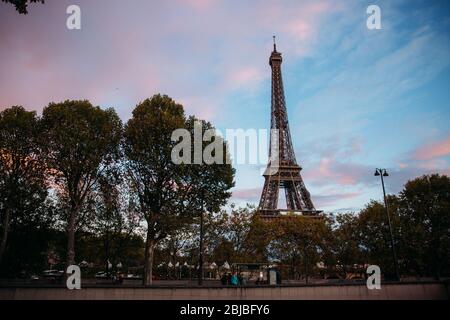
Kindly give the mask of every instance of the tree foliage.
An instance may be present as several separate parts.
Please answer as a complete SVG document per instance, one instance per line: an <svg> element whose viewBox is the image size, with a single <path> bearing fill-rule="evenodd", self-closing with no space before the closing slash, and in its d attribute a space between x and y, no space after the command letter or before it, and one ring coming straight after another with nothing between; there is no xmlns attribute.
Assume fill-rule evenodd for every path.
<svg viewBox="0 0 450 320"><path fill-rule="evenodd" d="M283 267L283 276L307 280L311 276L350 278L370 264L380 265L383 275L388 276L394 272L387 215L384 203L372 200L360 212L335 215L324 215L322 219L288 216L270 221L258 218L253 207L238 208L233 205L226 207L234 182L234 169L230 166L225 141L216 134L212 124L184 114L183 107L167 96L157 95L136 105L133 115L124 128L113 109L102 110L86 101L69 101L48 104L40 118L17 105L0 112L0 255L2 276L21 276L57 265L67 256L66 263L74 264L76 246L78 261L87 260L106 269L108 260L115 265L119 262L138 270L144 261L144 284L151 284L154 261L184 264L184 275L192 275L192 266L198 265L200 215L204 216L204 261L218 265L250 262L275 263ZM401 276L433 276L438 278L450 275L450 177L435 174L416 178L406 183L402 192L387 197ZM189 137L180 155L192 155L197 151L216 160L211 162L177 163L173 161L173 151L180 142L172 139L173 131L183 128ZM200 129L200 141L195 139Z"/></svg>
<svg viewBox="0 0 450 320"><path fill-rule="evenodd" d="M27 14L28 12L28 5L31 3L44 3L44 0L2 0L2 2L13 4L18 13L23 14Z"/></svg>
<svg viewBox="0 0 450 320"><path fill-rule="evenodd" d="M51 103L44 109L40 124L41 132L40 139L45 161L49 171L54 179L55 186L62 197L67 200L67 231L68 235L67 264L73 264L75 260L75 233L80 213L87 197L92 190L100 175L119 155L119 145L121 137L121 121L113 109L103 110L99 107L95 107L88 101L67 101L60 103Z"/></svg>
<svg viewBox="0 0 450 320"><path fill-rule="evenodd" d="M152 284L154 250L157 243L170 235L173 231L183 226L199 216L199 211L202 206L202 201L206 201L209 209L214 210L224 203L230 194L227 190L233 186L233 170L230 165L201 165L177 164L172 161L172 151L177 142L172 140L172 133L178 129L192 130L193 118L185 119L183 107L167 96L156 95L139 104L133 111L133 116L125 126L123 147L126 158L125 162L133 193L147 224L146 249L144 284ZM204 122L204 126L211 126Z"/></svg>
<svg viewBox="0 0 450 320"><path fill-rule="evenodd" d="M45 168L40 159L40 151L36 140L37 134L37 119L35 113L26 111L22 107L16 106L5 110L0 113L0 212L2 232L0 246L0 264L6 248L8 235L11 224L24 224L29 222L33 218L38 219L37 214L38 210L43 204L47 196L47 187L44 174Z"/></svg>
<svg viewBox="0 0 450 320"><path fill-rule="evenodd" d="M401 233L404 264L408 272L412 272L419 274L431 274L438 278L443 274L450 275L450 179L448 176L433 174L434 175L423 176L410 181L406 184L404 190L399 194L400 202L398 213L402 225Z"/></svg>

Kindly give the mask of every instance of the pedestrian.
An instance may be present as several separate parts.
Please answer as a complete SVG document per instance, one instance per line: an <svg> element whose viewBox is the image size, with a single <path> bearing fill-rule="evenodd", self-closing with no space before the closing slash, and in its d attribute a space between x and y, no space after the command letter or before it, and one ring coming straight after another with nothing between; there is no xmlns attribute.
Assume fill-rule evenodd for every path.
<svg viewBox="0 0 450 320"><path fill-rule="evenodd" d="M235 271L231 277L231 285L236 286L238 285L238 279L237 274Z"/></svg>
<svg viewBox="0 0 450 320"><path fill-rule="evenodd" d="M227 285L227 274L225 273L224 272L221 278L221 284L223 285Z"/></svg>
<svg viewBox="0 0 450 320"><path fill-rule="evenodd" d="M243 277L241 273L239 273L238 276L238 283L241 287L243 284Z"/></svg>

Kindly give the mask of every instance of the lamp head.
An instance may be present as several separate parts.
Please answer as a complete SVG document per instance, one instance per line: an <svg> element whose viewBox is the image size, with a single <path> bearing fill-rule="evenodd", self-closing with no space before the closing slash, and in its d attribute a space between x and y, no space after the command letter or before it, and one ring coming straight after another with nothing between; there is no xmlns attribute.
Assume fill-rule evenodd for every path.
<svg viewBox="0 0 450 320"><path fill-rule="evenodd" d="M378 169L376 169L374 175L375 176L380 176L380 173Z"/></svg>

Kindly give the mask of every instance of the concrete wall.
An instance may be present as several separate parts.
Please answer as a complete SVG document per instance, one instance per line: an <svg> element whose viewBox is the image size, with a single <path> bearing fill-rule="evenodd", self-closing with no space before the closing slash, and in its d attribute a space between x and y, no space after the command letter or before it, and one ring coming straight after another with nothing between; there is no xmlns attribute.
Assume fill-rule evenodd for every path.
<svg viewBox="0 0 450 320"><path fill-rule="evenodd" d="M94 300L102 299L113 300L125 300L129 299L138 300L158 299L163 300L205 300L209 299L226 300L248 299L253 300L269 300L318 299L349 300L394 299L449 299L448 283L417 283L401 284L382 284L381 290L368 290L365 285L333 285L311 286L272 287L202 288L172 288L152 287L148 288L140 287L89 287L78 290L71 290L53 287L41 288L24 287L20 288L0 288L0 300L26 300L30 299L53 300L75 300L79 299Z"/></svg>

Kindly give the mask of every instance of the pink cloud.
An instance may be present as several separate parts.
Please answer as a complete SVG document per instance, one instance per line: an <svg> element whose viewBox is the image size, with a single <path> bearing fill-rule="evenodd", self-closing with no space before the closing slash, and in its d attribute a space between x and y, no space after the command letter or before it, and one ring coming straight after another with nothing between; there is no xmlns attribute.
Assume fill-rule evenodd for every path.
<svg viewBox="0 0 450 320"><path fill-rule="evenodd" d="M257 201L261 195L262 190L262 186L261 188L260 188L238 189L234 191L233 192L233 198L236 199L244 200L249 201Z"/></svg>
<svg viewBox="0 0 450 320"><path fill-rule="evenodd" d="M323 157L320 161L317 167L309 167L307 171L304 172L304 177L310 184L323 185L334 183L341 185L355 185L366 180L365 178L370 170L366 167L358 164L348 163L343 163L336 161L336 159L329 157Z"/></svg>
<svg viewBox="0 0 450 320"><path fill-rule="evenodd" d="M307 40L311 38L316 35L318 31L316 27L318 22L317 19L330 10L332 6L329 2L323 1L318 1L306 5L305 7L301 8L300 16L296 19L287 22L285 26L285 30L298 40Z"/></svg>
<svg viewBox="0 0 450 320"><path fill-rule="evenodd" d="M404 169L408 167L408 164L403 162L400 162L398 165L400 169Z"/></svg>
<svg viewBox="0 0 450 320"><path fill-rule="evenodd" d="M430 159L432 160L427 160L418 162L417 164L418 168L419 168L432 171L432 170L436 170L444 168L448 167L447 166L447 161L443 159Z"/></svg>
<svg viewBox="0 0 450 320"><path fill-rule="evenodd" d="M215 1L211 0L184 0L179 3L181 4L186 4L198 10L205 10L211 8Z"/></svg>
<svg viewBox="0 0 450 320"><path fill-rule="evenodd" d="M260 67L254 66L243 66L242 68L229 70L225 76L224 84L222 90L232 90L244 87L248 90L256 87L262 80L270 75L270 73Z"/></svg>
<svg viewBox="0 0 450 320"><path fill-rule="evenodd" d="M448 137L443 140L429 144L430 145L425 145L421 147L414 152L413 159L416 160L430 160L432 159L446 156L450 154L450 134Z"/></svg>
<svg viewBox="0 0 450 320"><path fill-rule="evenodd" d="M298 39L303 40L307 39L311 36L312 32L312 28L311 24L304 20L296 20L298 21L294 21L287 26L287 30L292 34L296 36Z"/></svg>
<svg viewBox="0 0 450 320"><path fill-rule="evenodd" d="M69 1L51 2L33 9L33 14L26 17L18 16L13 10L2 15L0 33L2 40L2 58L0 62L0 108L20 104L29 109L39 110L49 102L70 99L89 99L95 104L110 106L118 101L120 105L114 105L125 119L139 101L157 92L166 93L178 100L186 101L187 112L200 112L198 116L209 119L218 118L224 110L223 103L232 91L242 89L249 91L255 90L263 80L270 76L267 60L271 47L271 34L276 33L280 39L279 49L294 59L297 52L304 52L309 45L304 39L313 37L328 6L328 1L285 2L281 3L263 2L256 6L239 2L204 0L179 1L180 11L173 10L174 5L163 2L144 2L136 8L124 5L119 1L110 1L114 4L105 7L101 2L79 1L84 11L82 31L72 32L65 29L64 12ZM142 28L142 21L149 21L146 28ZM116 18L120 13L121 19Z"/></svg>
<svg viewBox="0 0 450 320"><path fill-rule="evenodd" d="M232 80L237 82L237 84L244 83L246 83L250 81L254 81L260 78L261 77L261 73L259 69L252 67L248 67L240 70L235 73L234 72L234 77L231 78Z"/></svg>
<svg viewBox="0 0 450 320"><path fill-rule="evenodd" d="M336 205L339 201L352 199L357 197L361 195L361 193L359 192L350 192L348 193L341 193L333 194L321 195L317 195L313 196L314 203L317 208L321 208L328 207Z"/></svg>

